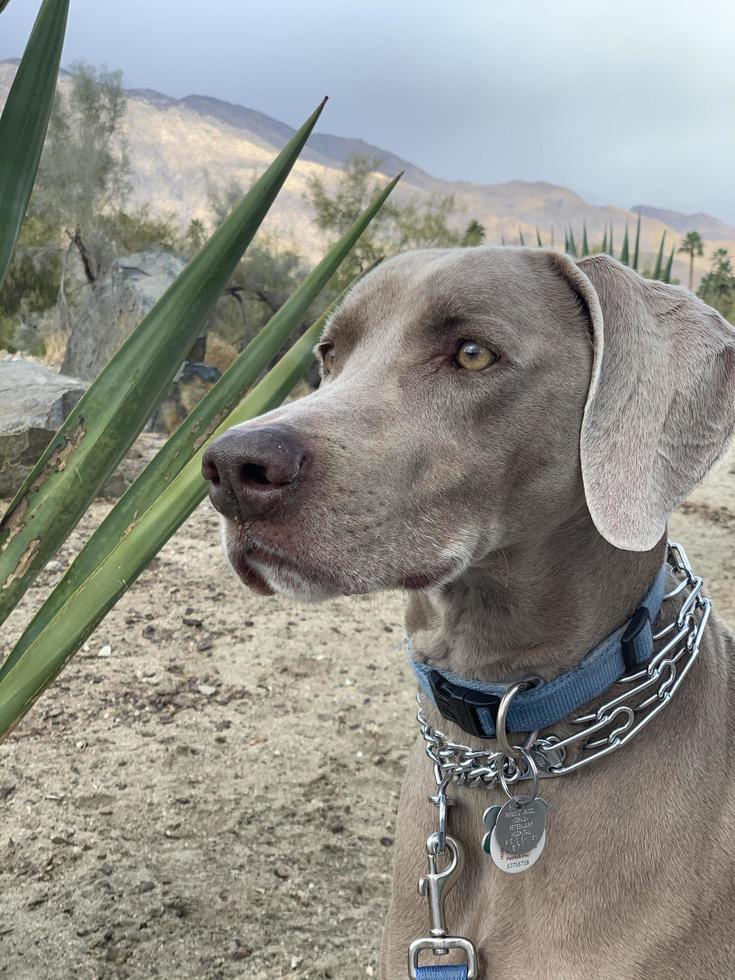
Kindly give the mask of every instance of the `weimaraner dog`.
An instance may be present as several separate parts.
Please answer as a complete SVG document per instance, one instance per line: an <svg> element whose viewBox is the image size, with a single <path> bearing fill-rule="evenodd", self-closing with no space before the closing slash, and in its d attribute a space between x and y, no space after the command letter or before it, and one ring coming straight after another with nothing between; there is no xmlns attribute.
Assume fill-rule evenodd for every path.
<svg viewBox="0 0 735 980"><path fill-rule="evenodd" d="M667 517L723 455L735 428L735 330L687 290L647 280L605 255L574 261L547 249L483 248L415 251L390 260L356 284L334 315L318 347L324 374L319 391L219 436L203 460L212 502L222 515L227 553L240 578L255 591L309 601L398 588L408 590L407 631L420 687L422 728L408 765L397 821L393 898L384 934L381 971L385 980L523 977L529 980L720 980L735 977L733 703L734 637L710 610L705 589L678 548L667 546Z"/></svg>

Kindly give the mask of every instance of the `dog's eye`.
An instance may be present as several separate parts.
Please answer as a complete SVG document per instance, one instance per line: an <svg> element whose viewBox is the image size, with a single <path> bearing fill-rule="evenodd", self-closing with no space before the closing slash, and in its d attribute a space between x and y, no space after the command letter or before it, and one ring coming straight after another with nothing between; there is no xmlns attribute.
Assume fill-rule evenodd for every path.
<svg viewBox="0 0 735 980"><path fill-rule="evenodd" d="M330 374L334 366L336 357L334 344L330 342L326 342L318 346L319 354L321 358L324 374Z"/></svg>
<svg viewBox="0 0 735 980"><path fill-rule="evenodd" d="M466 370L473 371L481 371L493 364L498 359L496 354L487 347L475 341L464 341L459 348L455 356L455 361L458 366Z"/></svg>

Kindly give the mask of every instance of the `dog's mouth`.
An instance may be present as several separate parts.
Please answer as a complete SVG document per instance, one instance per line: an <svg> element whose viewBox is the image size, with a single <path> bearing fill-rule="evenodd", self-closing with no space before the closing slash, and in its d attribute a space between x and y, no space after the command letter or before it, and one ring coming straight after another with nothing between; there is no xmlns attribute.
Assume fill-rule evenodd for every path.
<svg viewBox="0 0 735 980"><path fill-rule="evenodd" d="M374 581L361 570L353 568L342 576L333 560L328 570L320 566L326 563L326 559L318 563L307 555L295 553L295 549L280 547L240 526L235 534L228 535L227 550L229 559L240 580L254 592L262 596L272 596L277 593L308 601L318 601L339 596L361 595L393 588L400 588L410 591L423 591L438 587L452 580L461 570L461 559L443 557L439 560L421 563L417 570L405 572L395 570L393 574L382 576Z"/></svg>
<svg viewBox="0 0 735 980"><path fill-rule="evenodd" d="M269 597L275 595L275 589L271 587L253 562L246 560L236 560L230 559L235 571L242 582L252 591L257 594L265 597Z"/></svg>
<svg viewBox="0 0 735 980"><path fill-rule="evenodd" d="M350 589L342 588L319 571L306 565L278 549L241 532L234 541L230 541L227 548L230 561L241 581L253 591L262 596L272 596L278 592L297 598L318 599L349 593Z"/></svg>

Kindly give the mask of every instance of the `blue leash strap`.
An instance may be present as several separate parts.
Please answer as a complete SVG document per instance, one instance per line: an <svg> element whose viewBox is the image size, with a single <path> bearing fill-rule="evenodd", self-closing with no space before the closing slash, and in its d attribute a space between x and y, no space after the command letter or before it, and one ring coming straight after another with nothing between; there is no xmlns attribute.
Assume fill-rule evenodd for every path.
<svg viewBox="0 0 735 980"><path fill-rule="evenodd" d="M466 964L462 965L430 965L418 967L416 971L416 980L467 980L468 974L468 969Z"/></svg>
<svg viewBox="0 0 735 980"><path fill-rule="evenodd" d="M520 733L541 730L553 725L603 693L624 674L638 669L650 659L653 653L653 626L662 605L670 565L665 563L632 618L591 651L571 670L548 682L543 682L514 696L509 708L506 726L507 730ZM508 685L486 683L464 678L415 659L410 641L408 645L412 668L423 691L442 714L470 733L483 738L496 738L495 717L500 699Z"/></svg>

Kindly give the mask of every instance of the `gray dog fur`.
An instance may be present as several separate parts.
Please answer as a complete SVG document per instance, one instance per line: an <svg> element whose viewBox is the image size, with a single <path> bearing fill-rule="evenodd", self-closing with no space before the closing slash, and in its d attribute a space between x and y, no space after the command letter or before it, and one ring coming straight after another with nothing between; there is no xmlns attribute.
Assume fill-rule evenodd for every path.
<svg viewBox="0 0 735 980"><path fill-rule="evenodd" d="M410 589L406 626L419 658L463 676L503 682L536 672L548 679L569 668L631 615L664 560L667 517L724 453L735 428L735 330L688 291L645 280L606 256L573 261L545 250L481 248L409 253L386 262L353 288L325 332L334 349L334 369L317 392L247 424L248 431L276 423L297 435L307 451L304 469L273 510L224 522L227 551L240 574L252 569L273 590L306 600L399 587ZM735 808L733 770L733 635L714 615L708 623L698 660L671 705L625 749L573 776L544 781L543 794L550 804L548 846L536 867L522 875L503 876L479 850L483 809L503 799L500 791L459 790L450 828L467 850L466 869L446 903L451 932L470 937L480 949L480 977L523 976L531 980L731 978L735 975L733 928ZM416 880L425 870L424 841L435 828L433 774L417 739L403 786L397 824L393 897L383 940L382 977L405 978L407 945L427 931L427 903L416 894ZM497 363L483 372L460 372L451 362L459 341L478 340L500 354ZM430 720L462 742L473 741L430 710Z"/></svg>

